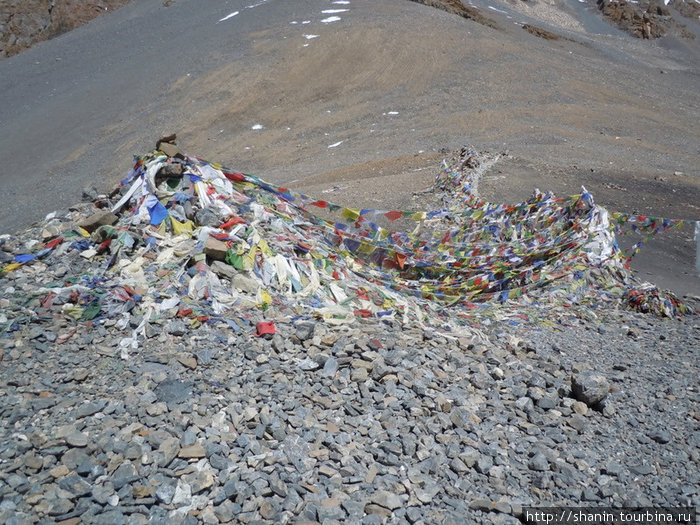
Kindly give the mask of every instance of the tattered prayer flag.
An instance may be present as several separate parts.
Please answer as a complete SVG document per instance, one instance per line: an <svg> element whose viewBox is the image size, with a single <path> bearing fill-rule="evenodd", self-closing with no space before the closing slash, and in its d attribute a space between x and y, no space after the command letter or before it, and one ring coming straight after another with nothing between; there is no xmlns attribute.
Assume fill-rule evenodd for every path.
<svg viewBox="0 0 700 525"><path fill-rule="evenodd" d="M406 256L396 251L395 255L395 259L398 265L401 269L404 269L406 258Z"/></svg>
<svg viewBox="0 0 700 525"><path fill-rule="evenodd" d="M227 229L237 224L247 224L246 220L238 216L233 216L233 217L219 226L219 228L223 229Z"/></svg>
<svg viewBox="0 0 700 525"><path fill-rule="evenodd" d="M223 172L224 176L229 180L233 182L245 182L246 178L244 174L240 173L230 172Z"/></svg>
<svg viewBox="0 0 700 525"><path fill-rule="evenodd" d="M54 248L64 241L64 239L62 238L57 238L45 244L45 248L49 248L50 249Z"/></svg>
<svg viewBox="0 0 700 525"><path fill-rule="evenodd" d="M260 322L256 323L256 332L255 336L258 337L265 335L274 335L276 332L276 328L274 322L269 321L267 322Z"/></svg>
<svg viewBox="0 0 700 525"><path fill-rule="evenodd" d="M359 210L347 208L344 208L341 212L341 216L345 219L350 222L356 221L360 216L360 214Z"/></svg>

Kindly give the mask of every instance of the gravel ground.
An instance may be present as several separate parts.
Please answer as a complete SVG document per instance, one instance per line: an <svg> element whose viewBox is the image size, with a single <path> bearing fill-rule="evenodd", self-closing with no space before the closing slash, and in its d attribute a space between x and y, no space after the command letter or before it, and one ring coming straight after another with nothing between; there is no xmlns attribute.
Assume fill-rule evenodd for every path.
<svg viewBox="0 0 700 525"><path fill-rule="evenodd" d="M569 317L546 328L530 323L515 327L498 323L483 329L488 340L460 339L414 327L374 321L341 328L305 322L281 324L271 341L206 326L191 331L181 320L161 318L140 351L123 360L118 346L124 331L112 322L88 324L61 319L38 319L2 341L0 487L0 520L9 523L392 523L519 523L524 505L698 506L698 354L700 327L697 317L666 321L624 311L610 311L606 322ZM21 278L2 286L28 284Z"/></svg>

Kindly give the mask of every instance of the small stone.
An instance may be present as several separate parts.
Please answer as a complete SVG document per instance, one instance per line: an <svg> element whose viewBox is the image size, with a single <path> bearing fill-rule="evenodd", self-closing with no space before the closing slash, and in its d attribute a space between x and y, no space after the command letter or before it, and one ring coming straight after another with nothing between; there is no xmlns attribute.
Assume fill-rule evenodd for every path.
<svg viewBox="0 0 700 525"><path fill-rule="evenodd" d="M235 479L228 479L223 486L223 490L226 498L231 499L238 495L238 486Z"/></svg>
<svg viewBox="0 0 700 525"><path fill-rule="evenodd" d="M549 470L549 462L544 454L540 453L536 453L528 462L528 466L531 470L536 471L543 472Z"/></svg>
<svg viewBox="0 0 700 525"><path fill-rule="evenodd" d="M231 522L234 520L236 512L236 508L234 503L228 500L225 500L219 505L214 508L215 515L221 523L226 523Z"/></svg>
<svg viewBox="0 0 700 525"><path fill-rule="evenodd" d="M106 225L112 225L118 221L118 217L110 211L104 210L96 213L78 222L76 225L91 233L101 226Z"/></svg>
<svg viewBox="0 0 700 525"><path fill-rule="evenodd" d="M164 483L157 488L155 492L155 496L158 501L167 505L169 505L173 500L176 491L176 487L170 484Z"/></svg>
<svg viewBox="0 0 700 525"><path fill-rule="evenodd" d="M153 495L155 491L155 487L142 485L134 485L132 488L132 496L136 499L140 499L149 498Z"/></svg>
<svg viewBox="0 0 700 525"><path fill-rule="evenodd" d="M304 358L299 361L298 365L301 370L306 371L314 371L319 369L321 365L314 360L310 358Z"/></svg>
<svg viewBox="0 0 700 525"><path fill-rule="evenodd" d="M635 465L631 465L627 468L634 474L642 476L643 475L648 475L653 474L657 471L652 465L646 464L637 464Z"/></svg>
<svg viewBox="0 0 700 525"><path fill-rule="evenodd" d="M479 473L483 474L487 474L493 466L493 460L488 456L484 455L480 455L480 456L476 463L475 468Z"/></svg>
<svg viewBox="0 0 700 525"><path fill-rule="evenodd" d="M493 506L491 500L484 498L476 498L469 503L469 508L471 509L484 511L488 512L492 510Z"/></svg>
<svg viewBox="0 0 700 525"><path fill-rule="evenodd" d="M572 408L574 412L583 416L585 416L588 412L588 405L580 401L577 401L572 404L571 408Z"/></svg>
<svg viewBox="0 0 700 525"><path fill-rule="evenodd" d="M188 447L194 445L197 441L197 436L195 432L191 430L186 430L182 435L180 442L181 446Z"/></svg>
<svg viewBox="0 0 700 525"><path fill-rule="evenodd" d="M542 409L545 410L550 410L556 407L558 402L554 399L550 397L541 397L537 402L537 406Z"/></svg>
<svg viewBox="0 0 700 525"><path fill-rule="evenodd" d="M668 443L672 440L672 436L670 432L660 429L655 429L647 434L649 438L656 442L660 444L664 444Z"/></svg>
<svg viewBox="0 0 700 525"><path fill-rule="evenodd" d="M581 414L575 414L566 420L569 426L570 426L579 433L583 433L586 427L586 423L585 419Z"/></svg>
<svg viewBox="0 0 700 525"><path fill-rule="evenodd" d="M80 405L73 414L74 419L81 419L95 414L102 410L107 403L102 402L98 403L91 402Z"/></svg>
<svg viewBox="0 0 700 525"><path fill-rule="evenodd" d="M472 423L471 419L471 415L468 411L463 408L459 407L453 407L450 413L450 420L455 427L463 429L469 429Z"/></svg>
<svg viewBox="0 0 700 525"><path fill-rule="evenodd" d="M65 437L65 440L68 445L79 448L86 447L88 443L88 436L81 432L73 432Z"/></svg>
<svg viewBox="0 0 700 525"><path fill-rule="evenodd" d="M59 498L48 501L48 514L51 516L59 516L67 513L71 511L75 506L73 502L68 499L64 498Z"/></svg>
<svg viewBox="0 0 700 525"><path fill-rule="evenodd" d="M598 404L605 399L609 392L610 385L606 378L602 375L591 371L585 371L580 373L573 375L571 381L571 386L573 395L576 399L585 403L590 407Z"/></svg>
<svg viewBox="0 0 700 525"><path fill-rule="evenodd" d="M73 380L77 382L81 382L87 379L89 375L89 373L88 369L84 368L77 368L73 373Z"/></svg>
<svg viewBox="0 0 700 525"><path fill-rule="evenodd" d="M295 335L302 342L312 338L314 334L315 328L315 324L311 323L303 322L305 323L300 323L296 325Z"/></svg>
<svg viewBox="0 0 700 525"><path fill-rule="evenodd" d="M178 506L189 505L192 501L192 495L191 488L186 482L185 484L181 479L176 486L174 495L172 501L172 505Z"/></svg>
<svg viewBox="0 0 700 525"><path fill-rule="evenodd" d="M238 271L234 277L231 282L231 286L235 289L239 290L245 293L256 294L261 285L258 281L251 277L249 277Z"/></svg>
<svg viewBox="0 0 700 525"><path fill-rule="evenodd" d="M226 278L230 280L233 279L238 272L234 267L224 262L218 260L214 260L210 266L211 271L220 277Z"/></svg>
<svg viewBox="0 0 700 525"><path fill-rule="evenodd" d="M361 383L366 381L369 377L369 371L365 368L353 368L351 374L351 381Z"/></svg>
<svg viewBox="0 0 700 525"><path fill-rule="evenodd" d="M371 502L382 507L392 510L392 511L402 506L401 500L398 495L391 492L385 491L377 491L371 498Z"/></svg>
<svg viewBox="0 0 700 525"><path fill-rule="evenodd" d="M214 352L208 348L204 348L197 352L196 356L198 364L203 364L201 365L207 366L211 364L212 362Z"/></svg>
<svg viewBox="0 0 700 525"><path fill-rule="evenodd" d="M259 512L262 518L266 520L273 520L277 513L277 510L273 504L269 501L262 501L264 502L260 505Z"/></svg>
<svg viewBox="0 0 700 525"><path fill-rule="evenodd" d="M195 213L194 221L198 226L218 227L221 223L221 221L215 212L208 208L202 208ZM205 245L205 253L206 253L214 258L221 260L225 259L227 247L225 243L216 239L210 236ZM208 248L209 244L209 240L215 241L226 247L222 258L217 257L213 257Z"/></svg>
<svg viewBox="0 0 700 525"><path fill-rule="evenodd" d="M178 457L187 459L196 458L202 458L206 456L206 452L204 448L201 444L198 443L193 445L181 448L178 453Z"/></svg>
<svg viewBox="0 0 700 525"><path fill-rule="evenodd" d="M82 521L80 517L74 517L72 518L71 518L59 521L56 525L79 525ZM10 525L10 523L6 524Z"/></svg>
<svg viewBox="0 0 700 525"><path fill-rule="evenodd" d="M229 249L226 243L212 237L209 237L206 242L204 248L205 254L215 260L224 261L226 257L228 249ZM217 221L217 227L218 225L218 218Z"/></svg>
<svg viewBox="0 0 700 525"><path fill-rule="evenodd" d="M614 416L616 412L614 404L610 402L610 398L606 398L598 405L601 409L604 416L609 418Z"/></svg>
<svg viewBox="0 0 700 525"><path fill-rule="evenodd" d="M518 409L524 412L530 412L534 410L534 404L531 398L523 396L516 400L515 404Z"/></svg>
<svg viewBox="0 0 700 525"><path fill-rule="evenodd" d="M374 514L387 517L391 516L392 511L383 506L372 503L365 504L364 512L369 515L373 515ZM382 523L381 521L376 523ZM363 523L365 522L363 519Z"/></svg>
<svg viewBox="0 0 700 525"><path fill-rule="evenodd" d="M75 496L80 497L91 493L92 489L91 485L76 474L72 474L63 478L59 481L59 487L69 492Z"/></svg>
<svg viewBox="0 0 700 525"><path fill-rule="evenodd" d="M26 467L32 470L37 470L43 467L43 462L42 458L32 453L29 453L24 458L24 463Z"/></svg>
<svg viewBox="0 0 700 525"><path fill-rule="evenodd" d="M178 362L187 368L192 370L196 369L197 365L197 363L196 359L190 356L181 356L177 357Z"/></svg>
<svg viewBox="0 0 700 525"><path fill-rule="evenodd" d="M171 437L165 439L159 446L158 450L162 455L162 457L158 463L160 467L167 467L180 452L180 442L177 438Z"/></svg>
<svg viewBox="0 0 700 525"><path fill-rule="evenodd" d="M70 473L70 469L64 465L57 465L59 466L53 468L48 472L55 478L63 478L61 477L66 476Z"/></svg>
<svg viewBox="0 0 700 525"><path fill-rule="evenodd" d="M172 320L165 326L165 330L168 334L176 336L181 336L187 333L187 328L184 322L180 320Z"/></svg>
<svg viewBox="0 0 700 525"><path fill-rule="evenodd" d="M147 406L146 410L147 414L154 417L159 416L167 412L167 404L164 402L158 402Z"/></svg>
<svg viewBox="0 0 700 525"><path fill-rule="evenodd" d="M208 471L199 471L187 476L183 476L183 480L189 484L191 488L192 494L197 494L211 487L214 483L214 478L212 472Z"/></svg>
<svg viewBox="0 0 700 525"><path fill-rule="evenodd" d="M327 377L333 377L336 373L338 369L339 365L338 361L333 357L329 357L326 361L323 368L323 374Z"/></svg>
<svg viewBox="0 0 700 525"><path fill-rule="evenodd" d="M460 474L468 471L469 469L463 461L457 457L454 457L450 463L450 467L455 473Z"/></svg>
<svg viewBox="0 0 700 525"><path fill-rule="evenodd" d="M331 477L339 473L338 472L338 471L329 466L325 465L322 465L319 469L319 474L330 478Z"/></svg>
<svg viewBox="0 0 700 525"><path fill-rule="evenodd" d="M192 386L177 380L164 380L154 390L158 400L168 403L181 403L187 400L192 395Z"/></svg>
<svg viewBox="0 0 700 525"><path fill-rule="evenodd" d="M413 524L419 521L423 516L420 509L417 507L409 507L406 511L406 517L409 523Z"/></svg>

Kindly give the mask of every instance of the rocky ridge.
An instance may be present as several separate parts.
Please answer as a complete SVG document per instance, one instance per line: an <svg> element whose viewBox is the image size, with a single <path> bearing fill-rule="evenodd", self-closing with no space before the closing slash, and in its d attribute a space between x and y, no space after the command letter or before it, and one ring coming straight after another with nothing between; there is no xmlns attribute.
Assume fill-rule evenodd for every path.
<svg viewBox="0 0 700 525"><path fill-rule="evenodd" d="M695 35L681 22L672 17L671 9L675 10L682 16L697 23L700 12L700 5L695 1L676 0L672 2L649 1L635 2L602 0L598 0L597 5L602 14L614 24L636 38L653 39L658 38L668 33L689 39L694 39Z"/></svg>
<svg viewBox="0 0 700 525"><path fill-rule="evenodd" d="M117 9L130 0L104 0L96 1L74 0L11 0L4 3L0 10L0 59L12 56L31 47L39 42L50 39L72 30L103 14Z"/></svg>

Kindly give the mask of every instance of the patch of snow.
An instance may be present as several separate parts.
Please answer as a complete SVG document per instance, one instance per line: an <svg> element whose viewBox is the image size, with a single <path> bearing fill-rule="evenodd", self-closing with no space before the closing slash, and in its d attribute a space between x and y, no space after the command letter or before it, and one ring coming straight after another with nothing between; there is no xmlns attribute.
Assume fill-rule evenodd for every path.
<svg viewBox="0 0 700 525"><path fill-rule="evenodd" d="M328 148L334 148L342 144L344 141L342 141L342 140L338 142L330 145L329 144Z"/></svg>
<svg viewBox="0 0 700 525"><path fill-rule="evenodd" d="M347 9L329 9L321 11L324 14L334 14L346 12L349 10Z"/></svg>
<svg viewBox="0 0 700 525"><path fill-rule="evenodd" d="M342 20L341 19L341 18L337 16L332 16L325 19L321 20L322 23L330 23L334 22Z"/></svg>
<svg viewBox="0 0 700 525"><path fill-rule="evenodd" d="M494 11L505 14L508 14L508 12L500 9L498 9L492 6L488 6L488 8Z"/></svg>
<svg viewBox="0 0 700 525"><path fill-rule="evenodd" d="M307 34L302 35L308 40L310 40L319 37L319 35Z"/></svg>
<svg viewBox="0 0 700 525"><path fill-rule="evenodd" d="M220 19L219 22L222 22L234 17L238 15L240 11L236 11Z"/></svg>
<svg viewBox="0 0 700 525"><path fill-rule="evenodd" d="M256 124L251 127L252 130L262 130L263 128L264 127L260 124Z"/></svg>

